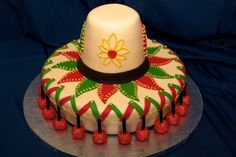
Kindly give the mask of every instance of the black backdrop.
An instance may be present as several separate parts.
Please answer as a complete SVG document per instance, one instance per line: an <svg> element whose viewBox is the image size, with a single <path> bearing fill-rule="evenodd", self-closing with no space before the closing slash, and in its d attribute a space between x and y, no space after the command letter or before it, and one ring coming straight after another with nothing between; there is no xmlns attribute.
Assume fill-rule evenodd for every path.
<svg viewBox="0 0 236 157"><path fill-rule="evenodd" d="M181 147L167 154L168 157L178 156L185 157L191 156L195 157L199 156L203 157L222 156L231 157L236 156L236 99L236 18L236 0L230 0L139 0L45 0L0 0L0 65L1 71L0 80L1 86L0 95L0 104L1 108L0 119L0 156L15 156L20 155L26 157L48 156L52 157L65 156L70 156L63 153L48 148L45 144L35 137L28 127L23 116L22 103L25 91L30 83L39 72L44 60L56 48L73 39L78 38L81 26L86 17L87 13L93 8L102 4L109 3L122 3L136 9L139 13L144 24L146 25L148 36L161 42L167 45L178 53L185 65L189 74L194 80L200 88L204 102L204 110L202 119L196 133Z"/></svg>

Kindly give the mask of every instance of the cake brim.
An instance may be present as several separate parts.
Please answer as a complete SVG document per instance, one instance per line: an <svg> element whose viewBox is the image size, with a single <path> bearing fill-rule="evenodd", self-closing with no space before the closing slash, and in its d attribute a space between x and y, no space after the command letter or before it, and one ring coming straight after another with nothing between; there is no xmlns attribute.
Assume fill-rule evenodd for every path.
<svg viewBox="0 0 236 157"><path fill-rule="evenodd" d="M158 117L158 111L162 107L164 110L164 117L170 110L171 106L171 102L176 100L185 83L185 73L183 64L176 54L165 46L155 41L149 40L147 58L149 63L149 67L153 67L152 71L147 71L143 76L125 83L117 83L114 88L109 84L97 82L93 79L89 79L80 72L77 68L77 62L80 59L78 50L67 52L68 45L66 45L54 52L45 63L42 72L42 82L45 91L50 97L55 107L58 103L62 107L64 115L69 122L76 125L76 118L75 114L87 114L87 116L81 116L81 120L86 124L85 129L89 131L94 131L96 128L96 119L99 118L104 121L103 127L106 129L108 134L117 134L121 129L121 118L126 118L126 110L118 112L119 108L111 105L112 103L108 101L112 95L112 92L102 92L102 90L98 91L100 101L94 103L91 101L83 104L82 106L76 107L72 105L73 97L77 98L86 95L85 93L96 89L102 86L110 86L113 90L119 86L120 89L122 84L133 84L136 86L140 87L140 90L148 89L157 91L157 94L163 94L166 100L164 106L161 106L161 102L159 102L159 108L156 107L155 104L150 107L151 112L147 112L144 105L135 103L138 99L137 94L135 94L135 89L131 92L125 89L121 93L128 98L130 102L134 102L132 107L133 109L129 116L127 123L129 124L127 128L131 132L135 131L141 120L140 117L146 115L148 121L147 126L151 126ZM164 79L173 78L182 80L182 84L180 83L177 85L180 90L176 90L175 97L170 100L169 95L164 95L166 91L153 81L156 77ZM71 82L77 82L80 86L78 85L74 94L61 94L58 89ZM163 66L172 62L176 62L176 69L180 73L173 76L160 69ZM49 74L51 70L60 69L67 74L64 77L51 84L49 80L55 79ZM49 63L57 56L64 57L64 62L58 62L52 65ZM166 58L158 55L164 49L170 58ZM106 122L106 117L109 117L109 121L113 121L110 123ZM80 84L81 82L87 80L87 84ZM102 105L102 109L98 108L96 104ZM72 41L68 44L72 44L76 47ZM173 96L173 93L167 92L172 96ZM94 95L90 95L91 100ZM131 105L128 103L123 105ZM110 114L112 110L114 114ZM76 63L75 68L73 63Z"/></svg>

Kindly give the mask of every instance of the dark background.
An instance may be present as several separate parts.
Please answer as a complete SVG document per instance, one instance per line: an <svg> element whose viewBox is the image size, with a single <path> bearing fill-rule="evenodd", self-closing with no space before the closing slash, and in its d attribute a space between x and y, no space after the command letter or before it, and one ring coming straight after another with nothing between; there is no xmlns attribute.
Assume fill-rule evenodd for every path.
<svg viewBox="0 0 236 157"><path fill-rule="evenodd" d="M60 157L69 155L53 150L46 146L42 141L35 137L27 125L23 115L22 104L24 94L29 84L39 73L43 62L52 51L63 44L79 37L81 25L85 19L88 12L95 7L102 4L114 2L125 4L137 10L139 13L143 22L146 26L149 38L153 38L167 45L178 53L185 65L189 74L200 88L204 102L204 110L202 119L196 133L181 147L167 154L168 157L195 157L199 156L204 157L216 157L220 156L231 157L236 156L236 54L236 0L119 0L114 1L110 0L0 0L0 66L1 70L0 81L0 104L1 108L0 117L0 157L11 156L37 157L41 156Z"/></svg>

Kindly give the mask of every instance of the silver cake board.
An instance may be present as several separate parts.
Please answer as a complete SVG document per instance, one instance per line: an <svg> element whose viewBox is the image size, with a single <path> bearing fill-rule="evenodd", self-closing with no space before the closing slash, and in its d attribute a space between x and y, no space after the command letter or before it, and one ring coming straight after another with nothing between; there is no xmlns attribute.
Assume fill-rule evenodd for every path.
<svg viewBox="0 0 236 157"><path fill-rule="evenodd" d="M130 145L120 145L118 142L117 136L108 136L108 139L106 143L101 145L94 144L92 140L92 133L87 132L84 138L80 140L76 140L72 138L71 134L71 130L72 126L68 125L68 128L64 131L55 131L52 124L54 122L50 120L48 121L43 118L41 110L37 107L37 89L40 84L40 79L39 74L31 83L26 92L24 98L23 104L23 108L25 119L33 133L37 135L40 139L50 146L55 149L74 156L87 157L122 157L126 156L131 157L155 155L162 155L171 150L178 147L187 141L187 140L196 128L201 118L203 109L203 103L201 95L199 90L197 86L194 82L189 76L187 81L189 89L189 93L191 97L191 102L188 113L185 117L181 118L180 125L173 127L171 126L168 133L163 135L155 133L153 127L150 132L150 140L143 142L138 141L133 134L132 141Z"/></svg>

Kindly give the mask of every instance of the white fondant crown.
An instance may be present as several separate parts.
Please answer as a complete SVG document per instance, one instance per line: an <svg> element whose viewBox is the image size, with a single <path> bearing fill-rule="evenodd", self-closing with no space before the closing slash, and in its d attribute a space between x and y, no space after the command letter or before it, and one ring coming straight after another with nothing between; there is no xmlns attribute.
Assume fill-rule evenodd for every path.
<svg viewBox="0 0 236 157"><path fill-rule="evenodd" d="M143 63L145 59L145 55L144 53L145 49L143 44L144 40L142 25L140 18L137 12L133 9L124 5L116 4L109 4L100 6L92 10L88 15L85 24L84 40L83 51L81 54L81 58L85 65L94 70L99 72L106 73L117 73L126 72L134 69L138 67Z"/></svg>

